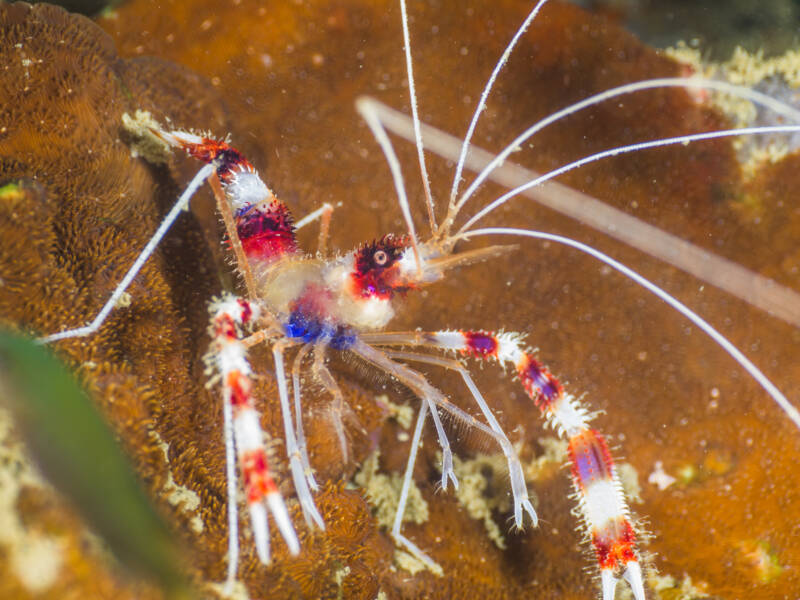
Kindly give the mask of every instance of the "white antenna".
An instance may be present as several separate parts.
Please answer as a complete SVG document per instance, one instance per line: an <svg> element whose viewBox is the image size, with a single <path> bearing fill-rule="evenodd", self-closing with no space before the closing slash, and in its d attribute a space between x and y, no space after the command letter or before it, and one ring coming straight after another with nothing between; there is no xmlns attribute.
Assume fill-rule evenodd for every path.
<svg viewBox="0 0 800 600"><path fill-rule="evenodd" d="M800 413L779 390L741 351L704 319L668 293L628 267L590 246L566 237L539 231L511 228L485 228L459 234L455 237L463 239L478 235L513 235L545 240L569 246L587 254L597 259L626 276L655 295L688 319L710 337L750 374L773 399L795 425L800 429Z"/></svg>
<svg viewBox="0 0 800 600"><path fill-rule="evenodd" d="M665 138L632 144L614 148L593 154L572 162L538 177L504 194L482 209L465 223L458 232L465 232L479 220L509 200L524 191L563 174L596 161L606 158L647 149L687 143L697 141L744 135L763 135L777 133L800 133L800 125L786 125L784 126L772 126L756 127L722 130Z"/></svg>
<svg viewBox="0 0 800 600"><path fill-rule="evenodd" d="M455 207L458 211L477 190L493 170L500 165L527 140L545 127L576 112L618 96L638 91L671 87L709 89L731 94L763 106L800 124L800 111L765 94L743 87L724 82L695 78L660 78L627 84L613 88L589 97L556 112L534 124L518 136L486 166L463 194Z"/></svg>
<svg viewBox="0 0 800 600"><path fill-rule="evenodd" d="M581 192L554 181L548 181L538 186L522 191L522 195L680 269L745 301L758 308L795 326L800 328L800 294L772 280L654 226ZM489 179L507 188L514 188L540 177L538 173L511 162L507 161L490 172ZM422 128L428 143L429 150L446 159L456 160L461 144L461 139L423 123ZM408 141L413 141L412 125L408 116L370 98L373 109L385 127ZM496 155L473 145L465 164L470 171L479 172L492 162Z"/></svg>
<svg viewBox="0 0 800 600"><path fill-rule="evenodd" d="M448 211L455 209L457 191L460 184L463 169L470 143L472 137L481 113L485 110L488 96L499 73L506 63L514 47L547 0L540 0L519 28L506 48L496 65L485 86L463 142L458 160L450 194Z"/></svg>
<svg viewBox="0 0 800 600"><path fill-rule="evenodd" d="M383 126L374 109L372 101L367 98L361 97L356 100L356 109L370 128L376 140L382 148L393 177L394 184L398 195L398 200L406 222L418 272L422 272L422 266L415 229L405 188L400 163Z"/></svg>
<svg viewBox="0 0 800 600"><path fill-rule="evenodd" d="M408 26L408 18L405 0L400 0L404 46L410 101L415 134L415 140L423 185L426 198L426 203L430 227L432 235L436 228L434 205L427 169L424 157L424 148L422 140L413 72L410 44L410 36Z"/></svg>

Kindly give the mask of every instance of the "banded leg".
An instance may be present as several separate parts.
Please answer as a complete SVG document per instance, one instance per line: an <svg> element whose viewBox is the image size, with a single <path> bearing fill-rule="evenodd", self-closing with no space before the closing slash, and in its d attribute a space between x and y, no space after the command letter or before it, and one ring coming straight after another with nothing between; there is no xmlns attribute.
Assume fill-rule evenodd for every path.
<svg viewBox="0 0 800 600"><path fill-rule="evenodd" d="M299 542L280 493L270 472L258 413L253 406L251 391L251 371L241 339L241 330L258 318L258 307L245 300L228 295L211 305L212 321L210 328L212 343L207 360L217 374L213 381L219 380L222 384L225 425L226 468L228 479L229 541L227 590L235 579L238 556L238 532L236 524L236 490L233 452L237 454L244 484L257 552L260 560L267 565L270 561L268 518L267 510L271 511L290 552L295 555L299 553Z"/></svg>
<svg viewBox="0 0 800 600"><path fill-rule="evenodd" d="M534 358L531 351L522 347L522 335L510 332L496 334L478 331L443 331L431 333L416 332L363 335L365 342L387 345L401 345L424 346L453 351L483 359L495 359L499 364L512 363L526 392L540 410L549 425L568 441L572 478L585 528L590 537L600 569L604 600L612 600L619 576L628 581L636 600L645 599L640 565L638 560L635 536L628 509L608 446L603 436L596 430L589 427L590 416L574 397L566 393L556 378Z"/></svg>
<svg viewBox="0 0 800 600"><path fill-rule="evenodd" d="M226 232L236 259L236 266L244 281L249 300L255 300L257 296L255 280L244 250L241 240L238 234L233 212L224 192L219 176L215 175L209 178L211 188L217 203L217 207L226 229Z"/></svg>
<svg viewBox="0 0 800 600"><path fill-rule="evenodd" d="M168 132L158 129L151 129L152 133L171 146L181 148L196 159L213 164L216 168L211 184L237 261L238 268L244 279L250 299L254 298L258 282L270 265L282 256L298 252L290 210L273 193L261 179L255 169L240 152L230 146L224 141L207 138L181 131Z"/></svg>

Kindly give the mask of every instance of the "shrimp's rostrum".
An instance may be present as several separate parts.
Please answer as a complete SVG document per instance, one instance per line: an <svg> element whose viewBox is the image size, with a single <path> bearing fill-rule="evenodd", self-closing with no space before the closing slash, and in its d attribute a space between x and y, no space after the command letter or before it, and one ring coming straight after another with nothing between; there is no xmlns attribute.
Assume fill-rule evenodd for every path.
<svg viewBox="0 0 800 600"><path fill-rule="evenodd" d="M411 473L431 506L429 523L390 528L398 545L444 575L375 575L373 583L430 594L468 589L481 562L515 565L507 593L570 588L576 597L613 596L614 582L623 576L637 598L657 595L642 583L643 558L612 455L634 466L644 503L633 508L647 519L654 568L714 594L769 598L798 580L788 567L798 555L790 534L800 501L791 459L798 456L798 435L791 422L727 355L682 317L600 263L552 243L497 235L489 246L457 234L464 221L502 193L489 184L461 210L447 211L454 164L429 157L436 224L430 223L413 146L397 140L416 236L398 210L382 154L352 108L355 94L372 93L391 106L407 109L407 75L400 52L400 14L358 4L309 18L294 34L276 25L270 39L231 31L224 18L198 30L205 36L248 39L240 58L251 90L214 54L175 56L155 42L151 48L218 79L237 115L232 144L186 132L204 123L158 128L157 135L212 165L235 227L227 232L244 276L238 300L226 295L213 305L211 366L232 409L229 425L247 493L258 559L271 558L264 506L276 516L284 542L273 539L274 568L256 571L248 541L239 573L251 589L286 576L278 571L322 543L332 510L321 502L327 480L352 473L372 443L381 450L384 469L403 473L403 460L417 445L395 442L396 430L363 431L350 382L325 365L331 354L354 354L410 389L426 439ZM792 285L749 221L732 204L745 188L729 141L715 140L606 160L569 173L563 180L660 227ZM596 92L639 78L677 75L681 68L601 20L583 16L571 7L553 3L536 18L500 76L477 129L476 143L498 150L537 119ZM531 6L519 4L441 8L415 3L410 8L411 50L422 119L461 137L496 59ZM719 327L787 392L799 378L791 357L799 345L795 328L603 236L519 198L486 217L487 225L553 231L594 244L667 288ZM563 121L526 142L510 158L543 172L594 152L636 141L725 128L724 118L681 90L658 90L624 96ZM508 472L508 515L526 532L510 535L512 549L504 552L471 536L469 556L462 561L448 542L469 525L449 492L458 482L452 454L501 453ZM584 533L576 534L565 477L531 481L528 467L553 435L567 439L571 475ZM318 254L316 225L293 231L293 220L324 202L334 205L326 254ZM581 537L588 539L601 584L581 572L586 559L571 556ZM397 385L351 376L375 394L398 393ZM285 451L262 452L261 426L283 441ZM258 378L278 377L274 397L260 397ZM238 538L231 519L227 565L234 569ZM137 34L116 33L122 47L136 48ZM274 24L287 8L259 16ZM765 573L758 566L767 561L783 568ZM537 413L555 430L540 429ZM304 408L292 411L295 391ZM259 423L256 410L273 415ZM539 498L534 512L528 489Z"/></svg>

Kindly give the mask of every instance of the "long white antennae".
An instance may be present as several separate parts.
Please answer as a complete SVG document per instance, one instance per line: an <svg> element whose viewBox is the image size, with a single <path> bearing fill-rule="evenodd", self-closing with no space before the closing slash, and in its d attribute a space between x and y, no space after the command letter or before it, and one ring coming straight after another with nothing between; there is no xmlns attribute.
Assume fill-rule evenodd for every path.
<svg viewBox="0 0 800 600"><path fill-rule="evenodd" d="M406 222L418 271L422 272L422 265L415 230L405 189L401 166L386 132L375 110L371 99L364 97L359 97L356 101L356 109L370 128L373 134L383 151L392 174L400 206Z"/></svg>
<svg viewBox="0 0 800 600"><path fill-rule="evenodd" d="M479 220L512 198L527 190L553 178L585 165L605 158L638 151L646 149L719 138L743 135L760 135L776 133L793 133L800 132L800 125L771 126L721 130L661 139L627 145L607 150L584 157L538 177L504 194L488 205L468 220L460 229L459 233L465 232Z"/></svg>
<svg viewBox="0 0 800 600"><path fill-rule="evenodd" d="M546 207L565 215L678 268L745 301L758 308L795 326L800 327L800 295L793 290L727 259L719 256L583 193L555 181L551 181L525 191L521 194ZM413 126L408 116L373 99L370 103L384 126L407 141L413 141ZM446 159L455 161L460 150L462 139L422 123L429 150ZM489 178L509 190L535 178L540 174L507 160L491 172ZM479 172L493 160L494 154L473 145L464 166L474 172Z"/></svg>
<svg viewBox="0 0 800 600"><path fill-rule="evenodd" d="M436 225L433 197L431 192L429 178L424 157L424 149L422 140L413 72L409 30L408 25L408 18L405 0L400 0L403 34L410 102L415 134L415 140L426 201L429 222L432 235L435 231Z"/></svg>
<svg viewBox="0 0 800 600"><path fill-rule="evenodd" d="M613 88L587 98L558 111L539 121L520 134L484 168L463 194L456 205L456 211L460 210L467 201L477 190L493 170L500 165L528 139L543 128L559 120L586 108L612 98L637 91L669 87L711 89L731 94L763 106L800 124L800 111L767 95L750 89L725 82L693 78L661 78L632 83Z"/></svg>
<svg viewBox="0 0 800 600"><path fill-rule="evenodd" d="M182 211L186 210L191 197L216 168L215 164L211 163L204 166L199 170L136 259L101 310L89 325L82 327L46 336L35 340L40 344L46 344L63 339L75 337L82 337L94 333L102 324L147 260L155 250L161 240Z"/></svg>
<svg viewBox="0 0 800 600"><path fill-rule="evenodd" d="M451 190L448 211L455 210L456 197L460 183L466 157L473 134L480 116L486 107L486 102L497 76L506 63L513 49L547 0L540 0L533 9L517 31L501 56L488 80L480 98L467 132L464 138L456 168Z"/></svg>
<svg viewBox="0 0 800 600"><path fill-rule="evenodd" d="M567 237L538 231L512 228L484 228L455 235L455 239L465 239L479 235L514 235L551 241L574 248L595 258L621 273L652 293L679 312L710 337L750 374L772 398L800 430L800 413L768 378L740 351L725 337L701 317L667 292L628 267L592 247Z"/></svg>

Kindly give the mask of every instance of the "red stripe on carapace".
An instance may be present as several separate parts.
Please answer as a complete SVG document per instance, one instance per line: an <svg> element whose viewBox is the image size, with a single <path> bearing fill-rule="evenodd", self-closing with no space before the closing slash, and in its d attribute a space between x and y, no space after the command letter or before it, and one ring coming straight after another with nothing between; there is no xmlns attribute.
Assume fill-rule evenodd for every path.
<svg viewBox="0 0 800 600"><path fill-rule="evenodd" d="M545 412L552 408L558 400L563 395L563 388L557 379L542 365L531 356L527 355L518 367L518 374L526 390L541 411Z"/></svg>
<svg viewBox="0 0 800 600"><path fill-rule="evenodd" d="M592 542L600 568L616 570L633 561L637 561L635 549L636 537L632 526L625 517L620 517L604 526L601 530L592 532Z"/></svg>
<svg viewBox="0 0 800 600"><path fill-rule="evenodd" d="M229 372L226 378L227 387L230 389L231 403L233 407L239 407L248 406L250 397L250 380L237 370Z"/></svg>
<svg viewBox="0 0 800 600"><path fill-rule="evenodd" d="M478 332L468 331L466 332L461 332L464 336L467 347L464 352L480 358L484 358L496 355L499 344L496 338L493 334L485 332Z"/></svg>
<svg viewBox="0 0 800 600"><path fill-rule="evenodd" d="M297 243L295 238L292 217L287 207L278 201L273 201L268 207L264 208L251 206L239 211L235 217L238 234L244 251L248 258L264 261L270 261L289 253L297 252Z"/></svg>
<svg viewBox="0 0 800 600"><path fill-rule="evenodd" d="M266 495L277 491L277 486L269 473L269 469L265 453L262 448L244 452L241 457L241 464L248 504L261 501Z"/></svg>
<svg viewBox="0 0 800 600"><path fill-rule="evenodd" d="M571 464L571 471L577 487L585 491L592 482L599 480L613 481L613 461L606 442L600 433L592 429L587 429L569 439L568 453Z"/></svg>

